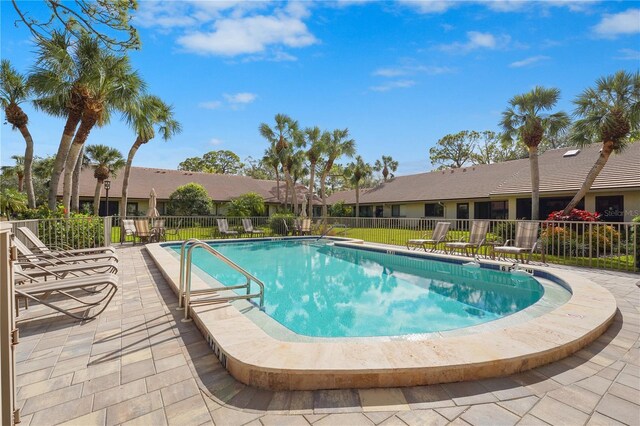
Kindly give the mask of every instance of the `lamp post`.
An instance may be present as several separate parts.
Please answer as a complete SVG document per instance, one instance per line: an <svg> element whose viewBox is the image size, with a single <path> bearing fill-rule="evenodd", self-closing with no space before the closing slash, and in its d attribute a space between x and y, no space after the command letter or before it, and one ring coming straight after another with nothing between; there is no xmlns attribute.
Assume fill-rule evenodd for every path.
<svg viewBox="0 0 640 426"><path fill-rule="evenodd" d="M109 191L111 183L110 180L106 180L104 181L104 185L106 192L106 212L105 216L109 216Z"/></svg>

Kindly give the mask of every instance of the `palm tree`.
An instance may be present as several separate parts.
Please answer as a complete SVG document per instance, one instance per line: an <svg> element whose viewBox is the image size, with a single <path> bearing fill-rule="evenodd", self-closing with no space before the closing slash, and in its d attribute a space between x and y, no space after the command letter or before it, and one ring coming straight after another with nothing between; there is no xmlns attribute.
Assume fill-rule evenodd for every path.
<svg viewBox="0 0 640 426"><path fill-rule="evenodd" d="M82 170L90 165L90 161L85 152L85 147L81 151L73 171L72 182L71 207L72 211L77 212L79 211L79 198L80 176Z"/></svg>
<svg viewBox="0 0 640 426"><path fill-rule="evenodd" d="M359 218L359 206L360 184L372 175L372 168L370 164L366 163L360 155L355 157L355 162L349 163L346 170L346 173L349 178L350 183L355 187L356 195L356 213L355 211L356 218Z"/></svg>
<svg viewBox="0 0 640 426"><path fill-rule="evenodd" d="M66 33L54 31L49 39L38 40L38 49L36 65L29 78L29 84L39 97L32 102L36 108L49 114L66 120L54 162L49 186L48 203L50 209L55 210L58 186L72 140L82 116L85 100L89 93L87 85L89 80L96 76L95 68L99 62L100 50L99 43L88 36L80 37L74 45Z"/></svg>
<svg viewBox="0 0 640 426"><path fill-rule="evenodd" d="M136 138L128 154L124 173L120 209L120 217L125 218L127 213L128 190L130 175L133 159L138 149L156 136L156 131L166 141L181 131L181 125L174 117L173 107L163 102L159 97L151 95L143 95L137 103L132 103L124 114L128 123L136 133ZM122 240L124 240L125 234L121 233Z"/></svg>
<svg viewBox="0 0 640 426"><path fill-rule="evenodd" d="M301 178L309 173L309 169L305 165L306 152L302 151L296 151L287 158L287 168L290 172L292 187L293 190L292 195L292 201L294 208L294 213L301 214L298 201L298 194L296 190L296 185Z"/></svg>
<svg viewBox="0 0 640 426"><path fill-rule="evenodd" d="M321 188L321 194L323 202L322 214L326 219L327 215L327 205L326 186L327 178L336 160L343 156L352 157L355 153L355 141L349 138L349 131L346 127L345 129L335 129L326 140L325 150L326 160L322 173L320 182Z"/></svg>
<svg viewBox="0 0 640 426"><path fill-rule="evenodd" d="M305 134L307 141L309 147L305 154L309 162L309 166L310 176L308 190L308 217L313 218L313 205L314 195L315 175L318 161L319 161L325 149L326 142L330 139L330 134L326 131L322 133L318 126L305 129Z"/></svg>
<svg viewBox="0 0 640 426"><path fill-rule="evenodd" d="M10 157L16 162L13 166L2 166L1 169L3 174L11 175L15 175L17 178L17 188L19 192L23 192L24 186L25 168L24 166L25 162L23 156L14 155Z"/></svg>
<svg viewBox="0 0 640 426"><path fill-rule="evenodd" d="M580 146L600 141L603 145L597 160L589 172L581 188L565 208L563 214L567 215L586 194L612 154L622 152L628 142L630 134L639 130L640 124L640 73L630 73L623 71L619 71L613 75L601 78L596 81L596 87L586 89L574 102L576 106L573 116L580 117L574 124L571 137L572 141Z"/></svg>
<svg viewBox="0 0 640 426"><path fill-rule="evenodd" d="M33 139L28 129L28 116L19 105L27 99L31 91L24 76L16 71L7 59L2 59L0 66L0 104L4 110L7 122L11 124L13 129L18 129L24 138L26 145L24 159L24 177L26 184L26 190L29 208L35 208L35 194L33 186L32 169L34 150L33 143Z"/></svg>
<svg viewBox="0 0 640 426"><path fill-rule="evenodd" d="M394 174L397 170L399 164L398 161L393 160L392 156L387 156L383 155L381 160L376 160L373 170L378 172L382 172L384 182L386 182L390 173L393 179Z"/></svg>
<svg viewBox="0 0 640 426"><path fill-rule="evenodd" d="M292 181L290 171L287 167L287 163L291 160L290 157L294 154L294 150L304 145L304 140L298 126L298 122L284 114L276 114L274 127L272 129L267 123L261 123L259 130L260 134L268 141L280 160L284 172L286 185L285 208L288 208L288 195L290 189L292 195L292 207L295 203L293 199L296 193L292 187Z"/></svg>
<svg viewBox="0 0 640 426"><path fill-rule="evenodd" d="M74 137L65 163L64 172L63 195L63 206L67 215L70 209L72 178L73 172L81 150L94 126L102 126L108 123L113 110L126 111L131 109L131 105L135 104L146 86L136 71L132 70L128 57L118 57L102 50L99 58L100 66L95 69L100 75L96 78L91 80L88 86L89 93L84 102L81 121Z"/></svg>
<svg viewBox="0 0 640 426"><path fill-rule="evenodd" d="M511 143L514 139L520 140L527 148L529 153L532 195L532 203L531 220L537 220L539 216L539 182L538 147L545 136L554 136L564 131L570 125L570 120L567 114L563 112L542 115L542 111L547 111L553 108L557 102L560 94L559 90L555 88L547 88L536 86L533 90L527 93L515 96L509 101L510 105L503 113L503 117L500 124L504 131L503 140Z"/></svg>
<svg viewBox="0 0 640 426"><path fill-rule="evenodd" d="M4 213L7 219L7 220L11 220L11 213L17 213L27 210L27 200L25 195L18 191L12 188L5 188L0 191L0 215Z"/></svg>
<svg viewBox="0 0 640 426"><path fill-rule="evenodd" d="M121 153L116 149L103 145L100 144L96 145L90 145L86 147L86 153L94 168L94 176L97 181L94 196L94 215L98 215L102 187L104 182L112 176L116 177L116 172L124 166L125 162Z"/></svg>
<svg viewBox="0 0 640 426"><path fill-rule="evenodd" d="M277 154L275 147L271 146L265 150L262 160L267 166L273 169L275 174L276 180L276 195L278 203L281 203L280 186L280 159Z"/></svg>

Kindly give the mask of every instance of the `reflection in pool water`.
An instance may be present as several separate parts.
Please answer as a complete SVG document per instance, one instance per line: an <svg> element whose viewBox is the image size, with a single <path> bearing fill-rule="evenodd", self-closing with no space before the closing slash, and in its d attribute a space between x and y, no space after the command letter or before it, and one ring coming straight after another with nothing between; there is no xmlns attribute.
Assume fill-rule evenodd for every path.
<svg viewBox="0 0 640 426"><path fill-rule="evenodd" d="M265 286L265 310L268 315L296 333L316 337L385 336L442 331L466 327L497 319L521 310L535 303L542 297L544 289L534 278L481 268L471 268L452 263L334 246L306 241L261 241L255 242L212 244L215 248L264 282ZM194 249L193 261L195 265L225 285L245 283L244 277L201 249ZM180 247L171 246L178 252Z"/></svg>

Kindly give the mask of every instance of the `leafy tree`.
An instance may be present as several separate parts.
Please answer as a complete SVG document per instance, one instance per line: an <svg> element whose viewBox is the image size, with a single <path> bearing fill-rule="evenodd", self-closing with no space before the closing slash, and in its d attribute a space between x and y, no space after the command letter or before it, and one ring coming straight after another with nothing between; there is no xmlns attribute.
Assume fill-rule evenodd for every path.
<svg viewBox="0 0 640 426"><path fill-rule="evenodd" d="M594 88L588 88L580 94L574 102L576 106L573 116L580 117L574 124L571 135L572 141L579 146L601 142L602 148L596 161L587 176L581 188L562 212L567 215L586 194L605 165L612 153L621 153L629 142L631 134L640 130L640 73L629 73L621 70L612 75L598 79Z"/></svg>
<svg viewBox="0 0 640 426"><path fill-rule="evenodd" d="M34 146L33 139L28 129L28 117L19 104L25 101L30 96L31 89L27 83L26 78L12 67L8 60L3 59L0 64L0 104L4 111L7 122L13 126L11 128L19 130L26 143L23 168L28 204L29 208L35 208L35 196L33 186L32 167L34 152Z"/></svg>
<svg viewBox="0 0 640 426"><path fill-rule="evenodd" d="M448 134L443 137L429 150L430 160L432 164L440 164L439 169L450 168L459 168L472 161L476 144L481 135L477 132L464 130L454 134Z"/></svg>
<svg viewBox="0 0 640 426"><path fill-rule="evenodd" d="M288 194L291 194L291 204L295 211L297 201L290 170L287 166L292 160L295 150L304 146L305 142L302 134L299 129L298 122L287 115L283 114L276 114L273 128L265 123L261 123L259 130L260 134L269 142L274 154L279 158L285 177L286 186L285 197L285 209L288 205Z"/></svg>
<svg viewBox="0 0 640 426"><path fill-rule="evenodd" d="M308 217L313 219L313 204L314 196L315 174L317 170L317 165L323 154L327 143L330 137L329 131L321 132L320 128L316 126L316 127L304 129L308 148L305 154L309 162L309 167L310 175L308 189Z"/></svg>
<svg viewBox="0 0 640 426"><path fill-rule="evenodd" d="M340 201L333 204L329 209L329 213L331 217L351 217L353 214L353 207L345 205L344 201Z"/></svg>
<svg viewBox="0 0 640 426"><path fill-rule="evenodd" d="M28 82L38 97L32 102L36 108L51 115L65 119L65 123L60 141L53 165L48 194L48 208L55 211L57 202L57 191L60 179L74 135L82 117L84 105L89 94L88 83L99 74L99 59L101 55L98 41L87 36L80 37L74 44L68 34L64 32L54 31L48 39L38 39L37 44L37 54L36 65L33 69Z"/></svg>
<svg viewBox="0 0 640 426"><path fill-rule="evenodd" d="M139 98L137 102L130 104L125 111L126 120L129 125L136 134L136 138L132 146L129 151L124 172L120 206L120 216L125 218L127 213L128 189L132 164L135 155L140 147L147 143L155 137L157 132L165 142L181 131L181 124L175 119L172 106L166 104L159 97L151 95L144 95ZM125 233L121 231L121 241L124 241Z"/></svg>
<svg viewBox="0 0 640 426"><path fill-rule="evenodd" d="M254 179L263 180L275 180L276 177L274 172L274 168L265 163L264 159L257 160L250 156L246 157L244 160L243 175L250 177Z"/></svg>
<svg viewBox="0 0 640 426"><path fill-rule="evenodd" d="M262 158L261 161L268 168L272 170L275 175L276 185L277 201L281 203L280 183L280 173L281 169L280 160L275 148L273 145L266 149Z"/></svg>
<svg viewBox="0 0 640 426"><path fill-rule="evenodd" d="M231 200L227 206L227 213L229 216L246 217L263 215L265 211L265 207L264 198L260 195L254 192L249 192Z"/></svg>
<svg viewBox="0 0 640 426"><path fill-rule="evenodd" d="M132 14L137 8L137 2L133 0L116 1L110 0L78 0L72 1L46 0L42 1L50 10L50 17L45 21L39 20L33 17L24 9L24 5L29 3L21 2L19 7L17 0L12 0L13 6L19 16L19 21L25 24L37 41L47 40L51 32L57 28L64 28L76 37L80 38L88 34L100 42L103 47L118 51L140 48L140 41L136 30L130 23Z"/></svg>
<svg viewBox="0 0 640 426"><path fill-rule="evenodd" d="M393 178L394 174L397 170L399 164L398 161L393 160L392 156L387 156L383 155L381 159L377 160L374 165L373 170L377 172L381 172L383 177L383 181L387 181L389 177Z"/></svg>
<svg viewBox="0 0 640 426"><path fill-rule="evenodd" d="M19 213L27 210L27 199L26 195L12 188L3 188L0 192L0 215L3 214L6 216L7 220L11 220L11 215L15 213Z"/></svg>
<svg viewBox="0 0 640 426"><path fill-rule="evenodd" d="M3 175L14 175L17 179L17 189L19 192L23 192L25 171L25 162L23 156L14 155L10 157L16 162L13 166L2 166L1 170L2 170Z"/></svg>
<svg viewBox="0 0 640 426"><path fill-rule="evenodd" d="M352 157L355 153L355 141L349 137L349 131L346 127L345 129L335 129L326 140L325 151L326 160L322 172L320 181L321 189L321 194L323 201L322 216L326 217L328 212L327 207L327 197L326 188L327 180L332 170L335 161L343 156Z"/></svg>
<svg viewBox="0 0 640 426"><path fill-rule="evenodd" d="M346 173L350 181L355 188L356 194L356 213L355 215L357 219L359 216L359 206L360 186L363 180L364 180L372 174L372 168L370 164L366 163L360 155L355 157L355 162L349 163L346 169Z"/></svg>
<svg viewBox="0 0 640 426"><path fill-rule="evenodd" d="M99 56L96 71L100 73L88 81L88 95L85 100L83 107L81 120L68 153L64 170L63 205L67 212L70 208L72 174L81 150L88 137L90 132L96 125L101 126L108 123L113 110L118 110L124 112L131 109L131 105L136 105L145 85L137 72L132 69L128 57L124 56L120 57L101 51Z"/></svg>
<svg viewBox="0 0 640 426"><path fill-rule="evenodd" d="M502 139L502 134L487 130L479 133L479 139L476 145L476 149L472 154L472 162L475 164L490 164L522 158L526 156L519 147L515 140L510 141Z"/></svg>
<svg viewBox="0 0 640 426"><path fill-rule="evenodd" d="M212 207L212 202L203 186L196 183L188 183L177 188L169 197L169 209L172 215L187 216L209 215Z"/></svg>
<svg viewBox="0 0 640 426"><path fill-rule="evenodd" d="M236 154L229 150L219 150L205 153L202 157L191 157L178 164L178 170L223 174L238 175L242 170L244 165Z"/></svg>
<svg viewBox="0 0 640 426"><path fill-rule="evenodd" d="M87 156L90 160L94 168L94 176L96 179L96 187L94 197L93 214L97 216L99 212L99 207L102 187L104 182L112 176L116 177L116 172L124 166L125 162L121 153L116 149L103 145L90 145L86 147Z"/></svg>
<svg viewBox="0 0 640 426"><path fill-rule="evenodd" d="M558 101L560 91L555 88L547 88L536 86L533 90L527 93L515 96L509 101L510 105L503 113L501 124L503 131L503 141L510 142L515 139L520 141L528 148L531 172L532 204L531 218L536 221L539 217L539 184L538 147L545 137L556 135L565 130L569 125L570 121L568 115L562 111L550 114L541 114L545 111L552 109Z"/></svg>

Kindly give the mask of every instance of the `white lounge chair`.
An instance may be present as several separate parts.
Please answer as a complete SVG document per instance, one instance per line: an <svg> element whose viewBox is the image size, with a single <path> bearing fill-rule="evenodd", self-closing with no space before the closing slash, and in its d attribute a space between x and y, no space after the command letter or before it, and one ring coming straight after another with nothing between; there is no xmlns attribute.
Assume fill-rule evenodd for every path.
<svg viewBox="0 0 640 426"><path fill-rule="evenodd" d="M495 257L495 253L510 254L515 255L516 259L520 259L524 263L530 262L531 258L537 247L538 239L539 223L534 221L535 222L518 222L516 228L516 236L515 240L507 240L503 246L498 246L493 248L492 257ZM526 262L525 262L524 254L528 254Z"/></svg>
<svg viewBox="0 0 640 426"><path fill-rule="evenodd" d="M449 242L445 243L445 248L449 249L451 254L456 249L464 250L465 255L469 255L469 249L472 250L471 254L475 255L480 247L484 244L489 228L490 222L486 220L473 220L469 236L468 241Z"/></svg>
<svg viewBox="0 0 640 426"><path fill-rule="evenodd" d="M239 233L237 231L229 230L229 227L227 219L216 219L217 223L218 231L221 236L231 236L236 235Z"/></svg>
<svg viewBox="0 0 640 426"><path fill-rule="evenodd" d="M250 236L257 235L263 235L264 231L259 229L255 229L253 226L251 219L245 218L242 221L244 232L250 235Z"/></svg>

